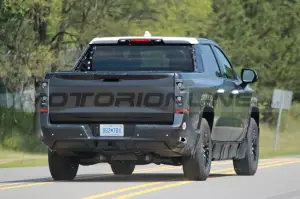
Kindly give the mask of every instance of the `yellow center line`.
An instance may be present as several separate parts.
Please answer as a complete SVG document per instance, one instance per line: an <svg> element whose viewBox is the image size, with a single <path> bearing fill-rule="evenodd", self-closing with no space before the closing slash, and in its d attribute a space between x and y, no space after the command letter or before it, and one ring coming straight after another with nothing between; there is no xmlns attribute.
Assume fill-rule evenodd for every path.
<svg viewBox="0 0 300 199"><path fill-rule="evenodd" d="M300 160L296 161L294 161L284 162L276 164L270 164L272 165L266 164L268 165L263 165L260 167L259 167L260 169L264 168L268 168L281 166L290 164L299 163L300 163ZM229 172L224 173L227 174L235 174L234 170L233 170Z"/></svg>
<svg viewBox="0 0 300 199"><path fill-rule="evenodd" d="M182 166L163 166L161 167L153 168L139 169L134 171L134 174L139 173L151 172L160 171L171 170L182 169ZM80 177L80 176L75 179L78 180L91 179L98 178L102 177L100 173L100 175L93 176L95 175L89 176L84 176ZM224 165L228 164L232 164L232 161L228 161L228 163L226 159L226 162L218 163L213 164L213 166ZM113 172L105 172L104 175L113 174Z"/></svg>
<svg viewBox="0 0 300 199"><path fill-rule="evenodd" d="M133 190L142 188L156 185L164 183L162 182L153 182L151 183L150 183L134 186L121 189L115 190L108 192L107 192L100 194L87 197L83 198L84 199L91 199L103 197L115 194L124 192Z"/></svg>
<svg viewBox="0 0 300 199"><path fill-rule="evenodd" d="M187 184L192 183L195 181L186 181L182 182L174 183L162 186L160 186L148 189L135 192L124 195L117 197L116 197L112 199L124 199L148 193L157 191L174 187L176 187ZM263 167L259 167L259 169L273 167L285 165L290 164L296 163L300 163L299 159L298 161L288 162L283 163L279 164L269 165ZM234 172L228 172L224 174L231 174Z"/></svg>
<svg viewBox="0 0 300 199"><path fill-rule="evenodd" d="M17 183L8 183L0 184L0 187L8 186L17 185L24 184L24 182L21 182Z"/></svg>
<svg viewBox="0 0 300 199"><path fill-rule="evenodd" d="M21 185L13 186L4 187L0 188L0 190L14 189L17 188L30 187L40 185L48 184L52 184L54 182L40 182L42 183L37 183L25 184Z"/></svg>
<svg viewBox="0 0 300 199"><path fill-rule="evenodd" d="M167 166L165 167L151 168L135 170L134 173L134 174L139 173L143 173L159 171L171 170L182 169L182 166ZM102 175L97 175L77 177L76 180L80 180L91 179L99 178L103 177L103 173ZM285 160L281 159L269 159L275 161L261 161L263 162L258 164L272 164L277 162L281 162ZM213 164L213 166L224 165L231 163L232 165L232 161L227 162L227 159L226 162L222 163ZM112 174L114 174L111 172L106 172L105 175Z"/></svg>
<svg viewBox="0 0 300 199"><path fill-rule="evenodd" d="M161 183L171 182L169 181L163 181L159 182L156 182L139 185L125 188L121 189L114 190L109 192L101 193L102 194L92 195L81 199L92 199L101 198L107 196L116 194L129 191L138 189L146 187L150 187L156 185L163 184ZM225 169L221 169L213 171L210 173L213 174L219 172L223 172L225 171L232 170L232 168L223 168ZM259 165L266 165L281 162L279 161L272 161L274 162L268 162L262 163ZM179 182L184 184L188 183L186 182L190 183L190 181L186 181L184 182ZM174 168L170 168L173 169L179 169L176 167ZM180 168L182 168L181 166ZM282 163L282 160L281 161Z"/></svg>
<svg viewBox="0 0 300 199"><path fill-rule="evenodd" d="M134 171L134 173L138 173L150 171L151 173L151 171L162 170L167 170L171 168L175 168L170 166L166 166L164 167L160 167L154 168L156 167L152 168L140 169ZM113 174L113 172L106 172L106 174Z"/></svg>
<svg viewBox="0 0 300 199"><path fill-rule="evenodd" d="M182 169L182 166L164 166L162 167L153 168L139 169L134 171L134 174L139 173L143 173L159 171L171 170ZM80 176L75 179L77 180L92 179L97 178L104 177L100 175L84 176L80 177ZM232 161L228 160L224 160L226 161L214 162L213 161L212 166L216 166L223 165L232 164ZM259 160L262 162L271 163L281 161L283 161L283 159L276 158L278 159L267 159ZM113 172L105 172L104 175L113 174Z"/></svg>
<svg viewBox="0 0 300 199"><path fill-rule="evenodd" d="M170 182L168 181L159 181L161 182L156 182L148 183L140 185L124 188L115 190L108 192L107 192L100 194L89 196L81 199L94 199L103 197L120 193L129 191L146 187L148 187L161 184L163 183ZM224 168L226 169L222 169L214 171L215 172L216 172L226 171L232 168Z"/></svg>
<svg viewBox="0 0 300 199"><path fill-rule="evenodd" d="M162 167L154 168L140 169L133 172L136 173L141 173L148 172L161 171L174 169L174 168L175 167L171 167L169 166L167 167ZM103 177L103 174L101 176L101 174L99 175L95 175L97 176L91 175L93 176L87 176L77 177L76 180L79 180L90 179ZM105 172L104 175L108 175L107 176L110 174L113 174L113 172ZM177 169L179 168L175 168L176 169Z"/></svg>

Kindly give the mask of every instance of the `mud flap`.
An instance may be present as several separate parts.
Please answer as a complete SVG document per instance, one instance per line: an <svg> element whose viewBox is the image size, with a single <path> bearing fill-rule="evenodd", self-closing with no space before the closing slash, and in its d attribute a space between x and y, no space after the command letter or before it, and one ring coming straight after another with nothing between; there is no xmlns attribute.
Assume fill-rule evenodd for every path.
<svg viewBox="0 0 300 199"><path fill-rule="evenodd" d="M247 136L241 144L239 144L237 152L237 155L235 159L243 159L245 157L247 148Z"/></svg>

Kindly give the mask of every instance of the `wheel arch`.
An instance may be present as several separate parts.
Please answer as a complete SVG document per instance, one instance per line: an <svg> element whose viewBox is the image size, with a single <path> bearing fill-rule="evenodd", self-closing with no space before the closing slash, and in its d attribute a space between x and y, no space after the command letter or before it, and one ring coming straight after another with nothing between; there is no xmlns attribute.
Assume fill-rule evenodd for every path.
<svg viewBox="0 0 300 199"><path fill-rule="evenodd" d="M203 108L200 114L199 121L200 119L199 125L200 127L200 123L202 118L206 119L209 125L211 132L214 124L214 108L210 106L206 106L204 107Z"/></svg>
<svg viewBox="0 0 300 199"><path fill-rule="evenodd" d="M250 126L251 117L252 118L253 118L257 124L258 130L258 135L260 135L259 120L259 108L255 106L253 106L250 111L249 116L247 128L245 133L243 141L240 145L237 150L237 154L236 158L239 159L241 159L245 157L246 153L247 139L248 136L246 135L249 133L247 133Z"/></svg>
<svg viewBox="0 0 300 199"><path fill-rule="evenodd" d="M255 121L259 129L260 125L260 115L259 108L257 107L252 107L251 110L249 119L249 123L250 123L250 119L253 118Z"/></svg>

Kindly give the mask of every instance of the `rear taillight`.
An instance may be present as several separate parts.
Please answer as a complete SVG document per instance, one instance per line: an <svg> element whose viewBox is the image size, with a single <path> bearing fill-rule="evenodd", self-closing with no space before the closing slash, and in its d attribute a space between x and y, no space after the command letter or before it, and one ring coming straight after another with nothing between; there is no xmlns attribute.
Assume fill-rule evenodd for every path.
<svg viewBox="0 0 300 199"><path fill-rule="evenodd" d="M48 109L44 107L45 108L41 108L40 111L42 113L47 113L48 111Z"/></svg>
<svg viewBox="0 0 300 199"><path fill-rule="evenodd" d="M183 87L182 88L183 84L182 80L176 80L176 88L177 92L175 92L175 100L178 106L181 107L182 107L183 103L183 97L182 93Z"/></svg>
<svg viewBox="0 0 300 199"><path fill-rule="evenodd" d="M48 88L48 81L47 83L46 81L42 83L42 91L40 97L41 95L40 102L41 100L40 108L40 112L43 113L47 113L48 111L48 98L47 94Z"/></svg>
<svg viewBox="0 0 300 199"><path fill-rule="evenodd" d="M46 106L47 104L47 96L42 96L41 100L41 104Z"/></svg>
<svg viewBox="0 0 300 199"><path fill-rule="evenodd" d="M47 82L43 82L42 84L42 88L44 88L48 86L48 83Z"/></svg>
<svg viewBox="0 0 300 199"><path fill-rule="evenodd" d="M187 108L183 109L178 109L177 108L176 113L182 113L180 114L184 113L188 113L189 111L189 109Z"/></svg>
<svg viewBox="0 0 300 199"><path fill-rule="evenodd" d="M183 80L179 79L177 79L175 83L175 99L176 105L175 112L181 114L189 112L189 108L187 106L186 100L188 100L188 92L185 88L183 82Z"/></svg>

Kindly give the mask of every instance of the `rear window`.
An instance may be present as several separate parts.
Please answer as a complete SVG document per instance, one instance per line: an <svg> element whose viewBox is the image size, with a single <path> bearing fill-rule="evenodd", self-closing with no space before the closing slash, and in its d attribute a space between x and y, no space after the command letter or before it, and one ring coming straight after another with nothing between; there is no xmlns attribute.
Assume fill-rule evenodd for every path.
<svg viewBox="0 0 300 199"><path fill-rule="evenodd" d="M190 72L194 70L193 61L192 51L192 46L182 45L168 45L152 46L131 45L126 46L118 45L98 45L94 47L91 65L91 70L96 71L173 71Z"/></svg>

